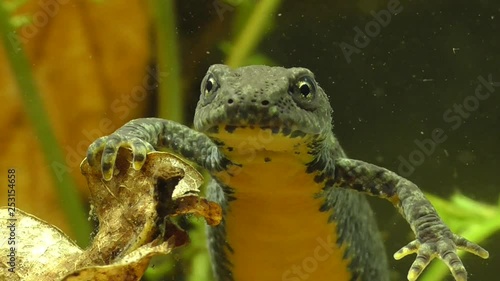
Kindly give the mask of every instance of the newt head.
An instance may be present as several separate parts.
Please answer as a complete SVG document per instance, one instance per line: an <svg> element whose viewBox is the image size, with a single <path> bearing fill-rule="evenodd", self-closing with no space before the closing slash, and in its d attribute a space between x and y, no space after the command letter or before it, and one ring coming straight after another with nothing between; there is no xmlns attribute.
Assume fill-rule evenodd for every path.
<svg viewBox="0 0 500 281"><path fill-rule="evenodd" d="M225 65L213 65L209 69L201 84L201 95L194 116L194 130L204 133L218 143L222 143L226 146L237 147L251 138L257 138L253 147L258 150L262 149L274 151L288 151L296 149L298 145L309 144L314 140L330 134L332 129L331 110L328 97L315 80L312 72L305 68L291 68L260 66L249 66L233 69Z"/></svg>

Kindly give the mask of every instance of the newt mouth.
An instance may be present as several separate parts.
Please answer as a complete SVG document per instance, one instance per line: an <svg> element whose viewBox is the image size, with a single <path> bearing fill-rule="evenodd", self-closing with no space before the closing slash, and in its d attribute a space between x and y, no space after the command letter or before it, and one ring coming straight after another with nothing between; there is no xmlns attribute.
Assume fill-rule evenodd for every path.
<svg viewBox="0 0 500 281"><path fill-rule="evenodd" d="M222 131L226 132L230 134L237 134L239 130L255 130L270 131L272 135L279 135L288 137L293 138L301 138L307 136L308 134L302 130L299 129L294 126L282 126L260 125L238 125L223 124L219 125L213 126L206 131L206 133L211 135L218 134Z"/></svg>
<svg viewBox="0 0 500 281"><path fill-rule="evenodd" d="M232 133L238 133L238 128L246 129L251 128L266 130L270 130L273 135L290 136L294 137L315 136L331 130L331 120L329 117L321 118L318 113L301 109L291 105L287 106L277 102L274 104L270 104L266 106L257 106L253 104L234 104L228 105L224 103L217 105L213 104L205 107L199 107L195 113L194 124L195 129L206 134L216 134L221 132Z"/></svg>

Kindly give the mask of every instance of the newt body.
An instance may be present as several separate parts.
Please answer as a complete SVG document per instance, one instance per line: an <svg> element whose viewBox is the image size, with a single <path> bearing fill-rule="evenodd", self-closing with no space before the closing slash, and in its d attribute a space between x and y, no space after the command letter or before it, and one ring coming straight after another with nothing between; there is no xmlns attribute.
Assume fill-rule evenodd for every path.
<svg viewBox="0 0 500 281"><path fill-rule="evenodd" d="M194 130L171 121L155 118L147 118L132 120L110 136L102 137L90 146L87 157L91 165L98 165L97 153L103 149L101 164L104 178L111 179L117 151L120 146L131 146L134 153L133 167L140 169L148 151L167 148L204 168L213 175L208 190L208 198L222 205L224 218L219 226L208 229L210 249L217 281L273 280L292 281L306 280L323 281L359 281L389 280L388 268L383 245L371 210L362 193L387 199L400 211L416 235L416 239L395 254L396 259L412 253L418 254L408 274L408 280L415 280L432 258L439 257L447 264L456 280L467 280L467 273L456 253L457 248L466 250L485 258L489 253L477 245L451 232L415 184L386 169L361 161L347 158L332 131L331 108L326 94L317 84L312 73L304 68L291 68L252 66L233 69L223 65L213 65L208 71L202 83L200 100L195 113Z"/></svg>

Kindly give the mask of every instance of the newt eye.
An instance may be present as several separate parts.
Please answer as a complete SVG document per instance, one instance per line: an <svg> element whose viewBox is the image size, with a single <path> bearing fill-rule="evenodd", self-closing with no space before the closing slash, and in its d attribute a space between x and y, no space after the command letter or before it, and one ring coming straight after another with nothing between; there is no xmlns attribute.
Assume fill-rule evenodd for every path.
<svg viewBox="0 0 500 281"><path fill-rule="evenodd" d="M297 86L302 96L307 99L310 100L313 98L315 91L315 85L313 81L308 77L306 76L297 82Z"/></svg>
<svg viewBox="0 0 500 281"><path fill-rule="evenodd" d="M211 74L209 74L205 79L204 83L202 85L202 90L205 95L208 96L212 95L219 87L218 83L214 76Z"/></svg>
<svg viewBox="0 0 500 281"><path fill-rule="evenodd" d="M309 76L303 76L296 80L296 81L294 85L293 84L289 91L291 95L297 100L297 99L302 101L303 102L309 102L313 100L316 94L316 84L313 78Z"/></svg>

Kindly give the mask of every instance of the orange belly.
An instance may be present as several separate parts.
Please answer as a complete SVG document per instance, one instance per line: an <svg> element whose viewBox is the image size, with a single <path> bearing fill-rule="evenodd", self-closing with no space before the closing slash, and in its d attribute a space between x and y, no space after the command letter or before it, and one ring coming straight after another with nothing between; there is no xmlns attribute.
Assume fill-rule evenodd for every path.
<svg viewBox="0 0 500 281"><path fill-rule="evenodd" d="M226 219L226 238L233 251L226 253L232 264L234 281L253 281L257 280L268 281L299 281L303 280L324 281L348 281L351 277L348 266L350 260L343 260L344 247L339 248L336 242L336 223L328 223L329 212L319 212L323 199L314 197L323 187L313 181L314 175L305 173L305 166L290 154L263 152L255 155L253 160L244 164L243 168L234 170L233 175L226 183L234 189L236 200L229 203ZM265 162L263 158L270 158L271 162Z"/></svg>

